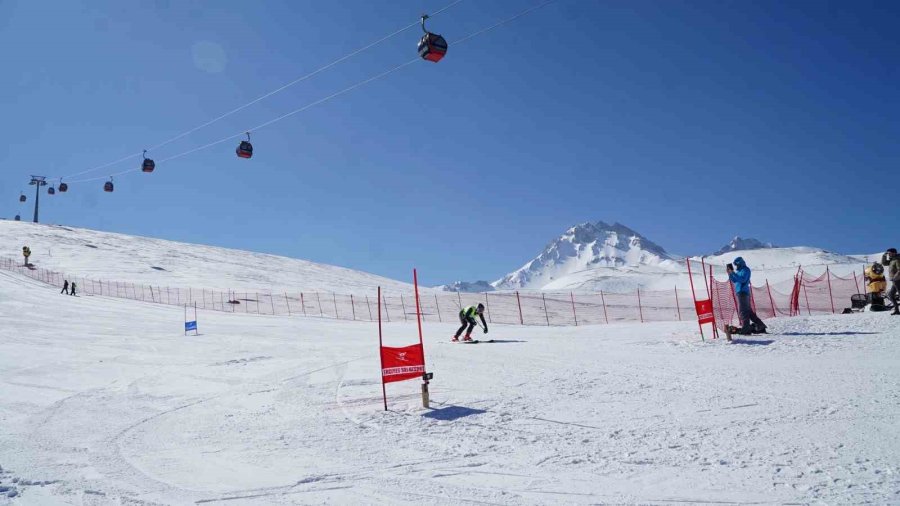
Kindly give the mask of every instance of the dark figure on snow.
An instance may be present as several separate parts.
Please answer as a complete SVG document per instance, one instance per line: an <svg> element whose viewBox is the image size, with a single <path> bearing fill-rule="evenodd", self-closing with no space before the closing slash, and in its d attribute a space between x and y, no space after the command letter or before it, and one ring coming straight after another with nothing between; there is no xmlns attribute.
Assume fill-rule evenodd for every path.
<svg viewBox="0 0 900 506"><path fill-rule="evenodd" d="M900 290L900 257L897 252L897 248L889 248L883 256L882 262L887 269L892 285L888 293L889 297L893 304L893 309L892 315L900 315Z"/></svg>
<svg viewBox="0 0 900 506"><path fill-rule="evenodd" d="M75 296L76 294L76 283L73 281L70 286L70 294L71 296Z"/></svg>
<svg viewBox="0 0 900 506"><path fill-rule="evenodd" d="M69 284L68 280L64 280L64 284L60 294L65 293L65 294L69 294Z"/></svg>
<svg viewBox="0 0 900 506"><path fill-rule="evenodd" d="M485 306L480 303L476 306L469 306L463 309L459 313L459 318L461 325L454 335L451 341L458 341L461 333L466 329L466 333L462 341L472 341L471 333L477 323L476 316L481 320L483 330L485 334L488 332L488 327L483 315Z"/></svg>
<svg viewBox="0 0 900 506"><path fill-rule="evenodd" d="M734 286L737 300L742 327L739 332L741 335L748 335L752 333L766 333L766 326L753 310L751 303L751 286L750 281L751 275L751 271L742 257L736 257L733 263L734 268L729 264L727 269L729 277Z"/></svg>

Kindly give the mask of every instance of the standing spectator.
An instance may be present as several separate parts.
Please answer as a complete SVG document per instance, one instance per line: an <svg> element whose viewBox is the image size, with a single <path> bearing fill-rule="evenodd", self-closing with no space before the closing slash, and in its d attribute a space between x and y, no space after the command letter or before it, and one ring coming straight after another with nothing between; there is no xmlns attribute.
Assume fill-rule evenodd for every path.
<svg viewBox="0 0 900 506"><path fill-rule="evenodd" d="M892 315L900 315L900 257L897 252L897 248L889 248L884 255L883 260L884 265L888 267L888 271L892 285L888 294L893 304L893 309Z"/></svg>
<svg viewBox="0 0 900 506"><path fill-rule="evenodd" d="M742 257L736 257L733 263L735 265L728 264L727 269L729 278L733 284L738 302L739 310L742 326L739 333L743 335L747 335L752 334L755 326L756 333L766 333L767 327L752 309L750 292L751 286L750 281L751 275L751 271Z"/></svg>
<svg viewBox="0 0 900 506"><path fill-rule="evenodd" d="M64 293L69 294L69 284L68 280L64 280L64 284L60 294Z"/></svg>
<svg viewBox="0 0 900 506"><path fill-rule="evenodd" d="M76 294L76 284L74 280L73 280L70 286L71 291L70 294L71 296L75 296Z"/></svg>

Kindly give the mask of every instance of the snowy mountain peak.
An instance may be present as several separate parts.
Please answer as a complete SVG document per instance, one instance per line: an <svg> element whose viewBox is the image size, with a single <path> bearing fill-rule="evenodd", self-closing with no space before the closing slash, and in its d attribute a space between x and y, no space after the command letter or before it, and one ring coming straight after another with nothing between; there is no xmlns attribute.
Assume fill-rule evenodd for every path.
<svg viewBox="0 0 900 506"><path fill-rule="evenodd" d="M457 281L450 284L433 287L438 290L468 293L480 293L493 291L494 287L487 281L480 280L475 282Z"/></svg>
<svg viewBox="0 0 900 506"><path fill-rule="evenodd" d="M657 265L672 258L664 249L632 229L619 223L609 224L602 221L594 223L587 222L569 228L558 238L548 244L540 255L516 271L493 283L494 288L503 289L526 288L541 288L557 278L575 272L602 267L620 267L644 265Z"/></svg>
<svg viewBox="0 0 900 506"><path fill-rule="evenodd" d="M742 251L760 249L764 249L777 248L774 244L766 242L765 243L753 238L742 238L739 236L735 236L729 243L713 254L716 255L720 255L731 252L738 251Z"/></svg>

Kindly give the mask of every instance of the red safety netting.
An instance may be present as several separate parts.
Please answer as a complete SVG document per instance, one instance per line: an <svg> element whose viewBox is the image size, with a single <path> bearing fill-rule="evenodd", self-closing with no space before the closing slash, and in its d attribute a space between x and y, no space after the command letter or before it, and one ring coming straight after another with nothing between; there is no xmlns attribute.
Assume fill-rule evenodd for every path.
<svg viewBox="0 0 900 506"><path fill-rule="evenodd" d="M697 315L691 290L674 287L670 290L636 290L630 293L514 291L479 293L436 292L422 294L420 302L423 321L457 323L460 308L481 303L486 306L485 317L489 324L496 323L522 325L579 325L623 322L694 321ZM168 305L196 305L198 309L261 315L296 315L351 320L377 321L379 307L377 294L342 294L331 292L216 291L204 289L157 286L78 277L39 268L28 268L13 258L0 258L0 269L19 273L40 283L61 287L64 280L77 282L79 294L121 298ZM763 318L839 312L850 305L850 296L863 290L862 276L855 273L842 277L834 275L826 266L823 273L816 276L800 270L794 279L770 284L765 280L752 287L752 303L758 315ZM733 289L721 266L713 269L699 262L691 261L692 279L697 299L711 298L718 326L739 323ZM413 293L381 293L381 316L384 321L415 321L415 298Z"/></svg>

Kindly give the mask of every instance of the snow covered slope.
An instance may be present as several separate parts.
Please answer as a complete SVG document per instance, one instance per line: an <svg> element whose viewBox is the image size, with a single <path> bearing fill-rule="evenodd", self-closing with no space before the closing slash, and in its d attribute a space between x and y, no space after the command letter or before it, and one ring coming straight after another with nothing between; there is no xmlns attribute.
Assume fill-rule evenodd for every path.
<svg viewBox="0 0 900 506"><path fill-rule="evenodd" d="M301 317L264 317L201 311L198 336L183 336L182 309L106 297L69 297L15 273L0 273L0 504L141 505L200 504L533 505L556 504L893 504L900 489L900 318L878 313L770 320L772 335L740 340L735 345L699 340L695 322L551 327L490 326L494 344L461 345L446 341L456 323L424 323L426 361L435 378L431 385L432 409L421 408L418 380L388 385L389 411L382 409L376 324ZM385 323L386 344L398 346L417 341L415 322ZM209 250L194 264L228 262L230 250Z"/></svg>
<svg viewBox="0 0 900 506"><path fill-rule="evenodd" d="M599 221L595 223L584 223L570 228L561 236L549 244L540 255L519 269L492 283L496 289L550 289L559 285L553 281L567 276L601 268L613 268L627 273L636 267L647 266L664 270L678 268L676 264L663 248L625 226L618 223L611 225Z"/></svg>
<svg viewBox="0 0 900 506"><path fill-rule="evenodd" d="M0 220L0 255L21 259L21 247L27 245L32 249L31 263L39 267L81 277L176 287L190 287L223 290L320 291L351 293L373 292L379 284L384 290L411 292L412 285L354 270L268 254L177 242L69 227Z"/></svg>

